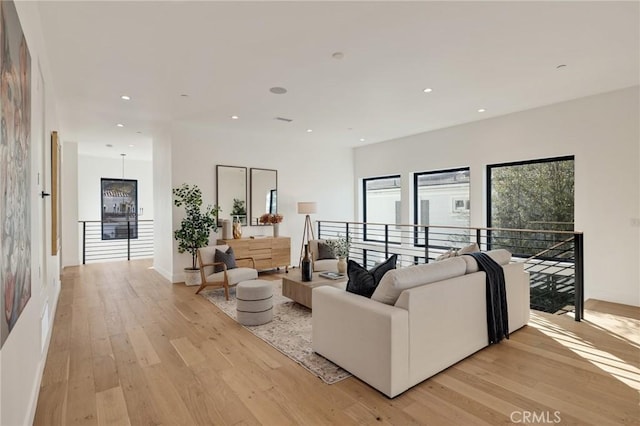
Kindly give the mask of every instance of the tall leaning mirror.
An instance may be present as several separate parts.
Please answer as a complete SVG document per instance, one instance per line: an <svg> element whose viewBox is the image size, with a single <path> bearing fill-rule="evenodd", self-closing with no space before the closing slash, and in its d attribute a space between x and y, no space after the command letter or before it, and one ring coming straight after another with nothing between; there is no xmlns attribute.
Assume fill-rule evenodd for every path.
<svg viewBox="0 0 640 426"><path fill-rule="evenodd" d="M277 170L257 168L250 168L250 212L251 210L250 220L252 225L260 225L259 220L260 216L266 213L277 213Z"/></svg>
<svg viewBox="0 0 640 426"><path fill-rule="evenodd" d="M221 210L218 216L218 220L225 220L238 221L245 225L247 224L247 167L216 165L216 202Z"/></svg>

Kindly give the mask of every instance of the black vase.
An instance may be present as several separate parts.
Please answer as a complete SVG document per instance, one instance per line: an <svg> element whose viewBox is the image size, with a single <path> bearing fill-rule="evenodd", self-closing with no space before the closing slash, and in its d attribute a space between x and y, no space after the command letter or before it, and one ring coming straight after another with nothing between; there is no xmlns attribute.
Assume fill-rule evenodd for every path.
<svg viewBox="0 0 640 426"><path fill-rule="evenodd" d="M312 264L311 259L309 255L308 244L305 244L305 254L302 260L301 265L301 277L303 282L308 282L312 280Z"/></svg>

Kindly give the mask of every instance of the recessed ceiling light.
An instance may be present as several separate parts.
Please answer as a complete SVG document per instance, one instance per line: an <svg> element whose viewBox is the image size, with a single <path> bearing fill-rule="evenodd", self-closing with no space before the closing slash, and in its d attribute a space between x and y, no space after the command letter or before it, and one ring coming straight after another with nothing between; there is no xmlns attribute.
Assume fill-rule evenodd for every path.
<svg viewBox="0 0 640 426"><path fill-rule="evenodd" d="M282 87L273 87L269 89L271 93L278 94L283 94L287 93L287 89Z"/></svg>
<svg viewBox="0 0 640 426"><path fill-rule="evenodd" d="M424 94L425 93L429 93L433 91L433 89L431 88L427 88L423 89Z"/></svg>
<svg viewBox="0 0 640 426"><path fill-rule="evenodd" d="M364 138L360 138L360 141L363 142L366 140Z"/></svg>
<svg viewBox="0 0 640 426"><path fill-rule="evenodd" d="M344 58L344 53L339 51L334 53L333 52L332 57L333 59L340 60Z"/></svg>
<svg viewBox="0 0 640 426"><path fill-rule="evenodd" d="M121 128L124 127L124 124L120 123L117 123L116 126Z"/></svg>
<svg viewBox="0 0 640 426"><path fill-rule="evenodd" d="M484 108L481 108L477 110L479 113L482 113L486 111Z"/></svg>
<svg viewBox="0 0 640 426"><path fill-rule="evenodd" d="M232 114L231 119L235 120L239 119L239 116L235 115L233 115Z"/></svg>
<svg viewBox="0 0 640 426"><path fill-rule="evenodd" d="M132 148L135 146L132 144L127 145Z"/></svg>
<svg viewBox="0 0 640 426"><path fill-rule="evenodd" d="M560 69L565 67L568 65L564 64L559 64L561 65L556 66L556 69Z"/></svg>
<svg viewBox="0 0 640 426"><path fill-rule="evenodd" d="M126 95L122 95L121 98L123 100L131 100L130 96Z"/></svg>
<svg viewBox="0 0 640 426"><path fill-rule="evenodd" d="M111 148L114 146L111 144L107 144L104 146Z"/></svg>
<svg viewBox="0 0 640 426"><path fill-rule="evenodd" d="M142 132L140 131L135 132L138 134L142 134Z"/></svg>
<svg viewBox="0 0 640 426"><path fill-rule="evenodd" d="M179 96L184 97L189 97L189 95L187 94L182 94Z"/></svg>
<svg viewBox="0 0 640 426"><path fill-rule="evenodd" d="M307 129L306 132L309 133L313 132L313 130L311 129Z"/></svg>

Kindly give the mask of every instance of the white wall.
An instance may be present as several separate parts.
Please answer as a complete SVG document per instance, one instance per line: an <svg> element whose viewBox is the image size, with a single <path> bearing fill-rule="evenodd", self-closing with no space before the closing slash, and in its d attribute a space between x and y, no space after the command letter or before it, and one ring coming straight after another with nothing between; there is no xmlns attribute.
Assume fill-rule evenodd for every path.
<svg viewBox="0 0 640 426"><path fill-rule="evenodd" d="M638 267L640 252L640 173L639 87L631 88L430 132L358 148L354 152L355 175L356 179L401 173L403 184L403 199L409 200L410 173L469 166L471 170L471 226L486 225L485 178L487 164L570 155L575 155L575 229L584 232L585 252L585 297L640 306L640 271ZM403 218L410 219L411 205L403 202Z"/></svg>
<svg viewBox="0 0 640 426"><path fill-rule="evenodd" d="M202 191L205 204L215 204L215 168L216 164L273 169L278 170L278 212L284 215L284 220L280 225L280 236L291 236L291 263L297 265L305 217L296 213L297 201L317 201L319 214L313 215L312 220L354 220L353 199L354 195L352 150L348 148L328 148L321 141L283 140L280 146L259 143L259 139L240 139L232 134L205 127L198 127L182 124L174 126L171 132L172 147L171 186L176 187L183 183L197 184ZM170 265L160 264L157 260L158 268L172 270L172 281L183 281L182 269L190 264L190 256L177 254L177 243L173 240L173 259ZM260 234L272 235L272 227L243 227L243 236ZM173 207L172 229L176 229L183 215L182 209Z"/></svg>
<svg viewBox="0 0 640 426"><path fill-rule="evenodd" d="M16 7L27 42L31 57L32 118L31 147L32 162L31 167L31 221L32 225L31 242L32 273L31 280L31 297L0 351L0 425L20 425L32 423L49 341L60 287L59 276L60 256L51 256L51 211L49 198L41 199L38 194L43 190L51 191L51 167L50 132L57 129L57 122L53 88L47 59L44 53L44 42L40 29L40 19L36 2L16 2ZM43 178L42 185L37 184L38 174ZM43 76L44 88L40 83L40 68ZM63 205L62 216L66 212ZM42 100L44 94L44 109Z"/></svg>
<svg viewBox="0 0 640 426"><path fill-rule="evenodd" d="M156 129L153 133L153 181L154 209L157 213L154 219L154 269L168 280L173 280L172 261L174 248L173 243L172 205L172 194L171 171L172 167L171 158L171 143L170 130L164 129Z"/></svg>
<svg viewBox="0 0 640 426"><path fill-rule="evenodd" d="M78 144L74 142L64 142L62 150L62 158L61 197L64 214L62 216L62 228L61 233L62 237L62 267L77 265L81 263L80 256L81 250L78 242L80 237L79 233L78 214Z"/></svg>
<svg viewBox="0 0 640 426"><path fill-rule="evenodd" d="M117 179L122 177L122 159L107 158L78 155L78 216L80 221L101 221L101 178L113 178ZM135 160L124 159L124 178L138 180L138 211L143 208L143 214L139 216L139 220L153 220L154 213L153 192L153 173L151 161Z"/></svg>

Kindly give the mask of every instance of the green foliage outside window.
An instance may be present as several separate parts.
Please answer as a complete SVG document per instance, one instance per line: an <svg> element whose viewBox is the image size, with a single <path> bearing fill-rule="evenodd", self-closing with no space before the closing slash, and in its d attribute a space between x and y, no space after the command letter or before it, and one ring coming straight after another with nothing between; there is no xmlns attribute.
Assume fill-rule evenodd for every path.
<svg viewBox="0 0 640 426"><path fill-rule="evenodd" d="M491 228L497 228L572 231L574 219L574 160L563 160L500 166L495 166L490 169L491 187ZM533 255L569 237L566 235L541 232L533 235L510 231L493 231L491 236L492 248L503 247L515 253L525 255Z"/></svg>

